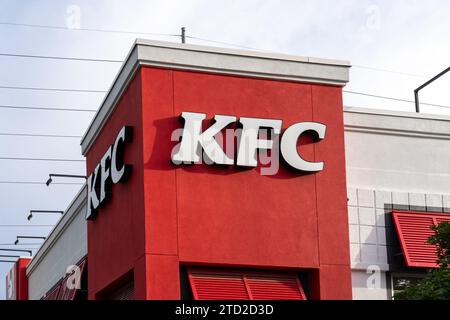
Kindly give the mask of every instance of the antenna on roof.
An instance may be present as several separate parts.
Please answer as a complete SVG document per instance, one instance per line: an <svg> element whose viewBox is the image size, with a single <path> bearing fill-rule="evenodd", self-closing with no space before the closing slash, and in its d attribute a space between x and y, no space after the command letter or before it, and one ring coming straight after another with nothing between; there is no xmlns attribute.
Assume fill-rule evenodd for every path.
<svg viewBox="0 0 450 320"><path fill-rule="evenodd" d="M186 40L185 27L181 27L181 43L184 44L186 43Z"/></svg>

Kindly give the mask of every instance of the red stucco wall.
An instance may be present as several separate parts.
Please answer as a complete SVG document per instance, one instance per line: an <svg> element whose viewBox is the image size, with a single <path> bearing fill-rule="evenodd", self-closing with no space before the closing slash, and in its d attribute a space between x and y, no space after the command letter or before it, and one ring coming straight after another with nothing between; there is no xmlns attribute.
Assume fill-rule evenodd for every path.
<svg viewBox="0 0 450 320"><path fill-rule="evenodd" d="M101 291L128 271L133 270L136 289L135 297L141 299L180 299L179 276L179 264L218 266L228 266L308 271L311 276L308 285L313 299L351 299L351 289L345 171L343 117L341 88L335 87L168 70L142 67L120 101L118 106L87 155L88 174L90 174L123 125L134 126L134 142L127 146L126 162L134 165L131 177L124 185L114 185L112 201L101 208L97 218L88 225L89 283L89 295L91 299L98 297ZM316 174L304 174L290 170L281 164L279 172L273 176L262 176L259 169L242 170L238 168L201 165L175 167L170 161L170 153L176 142L171 141L172 130L182 127L177 118L184 111L207 113L208 120L217 114L283 120L283 129L297 122L312 121L327 124L327 134L325 139L317 143L307 138L301 140L301 154L307 160L325 161L325 170Z"/></svg>
<svg viewBox="0 0 450 320"><path fill-rule="evenodd" d="M143 140L142 135L141 98L141 79L139 72L133 79L118 103L117 107L86 156L87 160L87 171L90 175L108 148L114 141L121 128L126 124L133 127L133 143L127 145L125 155L125 162L133 165L133 171L126 184L119 184L113 185L112 198L104 207L100 208L98 216L92 221L88 221L88 252L89 262L88 285L88 295L90 299L100 298L105 288L113 290L110 285L119 286L123 275L131 271L145 261L144 252L145 245L144 208L142 153ZM146 282L144 273L136 272L135 277L136 287L134 291L142 297L144 295Z"/></svg>

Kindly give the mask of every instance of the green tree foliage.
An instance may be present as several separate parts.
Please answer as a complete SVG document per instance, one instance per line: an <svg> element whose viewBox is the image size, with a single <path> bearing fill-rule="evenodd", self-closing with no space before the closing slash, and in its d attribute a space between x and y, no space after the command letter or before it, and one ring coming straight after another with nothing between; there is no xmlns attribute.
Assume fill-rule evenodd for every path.
<svg viewBox="0 0 450 320"><path fill-rule="evenodd" d="M447 269L450 264L450 222L444 222L436 226L432 226L432 230L436 233L429 238L429 243L437 246L438 263L441 268Z"/></svg>
<svg viewBox="0 0 450 320"><path fill-rule="evenodd" d="M437 226L433 226L432 230L436 233L430 237L428 242L431 244L436 245L438 258L437 262L441 268L432 270L423 280L406 285L405 289L395 294L394 298L397 300L450 300L450 223L444 222Z"/></svg>

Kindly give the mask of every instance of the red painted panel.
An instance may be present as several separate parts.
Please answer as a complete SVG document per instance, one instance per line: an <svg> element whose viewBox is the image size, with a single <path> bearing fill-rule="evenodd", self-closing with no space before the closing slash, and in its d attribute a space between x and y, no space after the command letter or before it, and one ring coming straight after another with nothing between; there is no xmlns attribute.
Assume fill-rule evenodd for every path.
<svg viewBox="0 0 450 320"><path fill-rule="evenodd" d="M30 262L32 258L19 258L16 263L15 265L16 271L16 299L19 300L28 300L28 278L26 274L26 268Z"/></svg>
<svg viewBox="0 0 450 320"><path fill-rule="evenodd" d="M97 217L92 221L88 221L88 237L89 271L88 275L89 291L89 299L95 299L97 294L113 282L134 268L135 262L145 251L145 231L143 170L142 151L143 146L142 137L141 88L140 73L137 73L120 99L114 111L87 154L87 172L89 176L110 145L114 143L117 134L124 125L133 126L133 142L127 145L125 149L125 162L133 166L130 178L123 184L116 184L112 186L112 199L100 208Z"/></svg>
<svg viewBox="0 0 450 320"><path fill-rule="evenodd" d="M144 68L141 73L142 81L142 102L143 150L145 199L146 243L146 253L178 255L177 243L176 178L176 172L170 162L171 148L172 150L171 134L179 125L173 111L173 72L169 70Z"/></svg>
<svg viewBox="0 0 450 320"><path fill-rule="evenodd" d="M146 255L147 264L146 262L147 270L146 269L147 280L147 288L146 299L153 300L157 300L180 299L180 280L179 261L177 256L167 255Z"/></svg>
<svg viewBox="0 0 450 320"><path fill-rule="evenodd" d="M435 233L431 229L432 225L437 225L442 222L446 221L450 222L450 215L440 214L414 212L394 211L393 214L394 221L400 241L407 266L412 267L438 268L436 246L428 243L428 239Z"/></svg>
<svg viewBox="0 0 450 320"><path fill-rule="evenodd" d="M278 174L270 176L263 176L259 173L261 168L245 170L234 167L221 167L204 165L177 167L177 189L179 255L181 261L254 266L318 267L316 198L315 193L315 177L294 172L281 165ZM311 85L303 84L185 72L174 72L174 115L178 116L184 111L207 113L208 120L217 114L251 117L283 119L283 129L299 121L312 121ZM314 144L307 144L301 147L305 158L314 159Z"/></svg>
<svg viewBox="0 0 450 320"><path fill-rule="evenodd" d="M325 169L315 175L316 183L320 260L320 264L333 264L350 265L347 201L345 161L344 132L342 105L342 95L341 88L325 86L312 86L313 98L313 120L327 125L326 138L315 146L315 161L325 161ZM345 289L350 298L351 296L351 283Z"/></svg>
<svg viewBox="0 0 450 320"><path fill-rule="evenodd" d="M189 268L188 273L189 279L195 300L307 300L300 281L297 275L288 273L274 273L226 270L218 270L195 268Z"/></svg>
<svg viewBox="0 0 450 320"><path fill-rule="evenodd" d="M311 280L310 287L312 290L312 299L317 300L352 300L351 277L350 265L321 265L320 269L315 273Z"/></svg>

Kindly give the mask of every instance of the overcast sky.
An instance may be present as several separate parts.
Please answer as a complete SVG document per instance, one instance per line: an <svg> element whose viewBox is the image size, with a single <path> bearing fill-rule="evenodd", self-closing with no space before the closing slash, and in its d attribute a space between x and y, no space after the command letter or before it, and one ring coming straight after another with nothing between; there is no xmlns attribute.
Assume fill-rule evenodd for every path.
<svg viewBox="0 0 450 320"><path fill-rule="evenodd" d="M413 89L450 65L450 21L448 17L450 2L433 0L364 0L206 1L148 1L126 0L52 1L0 0L0 86L78 89L107 91L121 63L75 61L27 58L6 56L1 54L18 54L120 60L124 59L136 37L179 42L179 37L156 34L179 35L181 25L186 27L188 36L207 40L188 38L189 43L218 46L241 47L299 55L349 60L354 66L351 71L351 81L346 90L409 100L413 100ZM54 158L80 160L79 136L83 134L94 113L13 109L1 106L27 106L32 107L97 109L105 92L72 92L44 91L0 88L0 158L10 157ZM59 216L39 216L28 222L26 218L30 209L64 210L79 189L80 185L50 185L12 184L4 182L45 182L49 172L85 174L84 162L15 161L0 159L0 248L11 247L17 235L47 235ZM345 93L344 105L408 111L414 112L414 104L353 95ZM450 106L450 74L421 93L422 102ZM75 136L68 138L28 137L9 136L4 133L53 134ZM0 299L4 297L4 279L11 265L0 263ZM450 108L422 107L425 113L450 114ZM92 30L114 30L123 32L101 32ZM32 243L23 247L37 248Z"/></svg>

